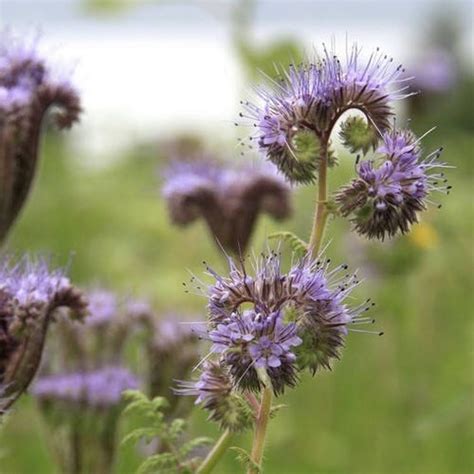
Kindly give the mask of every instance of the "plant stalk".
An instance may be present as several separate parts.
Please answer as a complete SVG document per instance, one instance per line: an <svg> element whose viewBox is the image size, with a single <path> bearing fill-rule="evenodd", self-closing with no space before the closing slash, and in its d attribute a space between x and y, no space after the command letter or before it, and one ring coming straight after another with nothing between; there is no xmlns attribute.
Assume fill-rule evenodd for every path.
<svg viewBox="0 0 474 474"><path fill-rule="evenodd" d="M267 386L263 389L260 407L256 423L254 438L251 455L251 459L256 465L260 466L262 461L265 444L268 422L269 421L272 403L272 388ZM257 474L257 470L251 466L248 471L248 474Z"/></svg>
<svg viewBox="0 0 474 474"><path fill-rule="evenodd" d="M329 215L327 207L328 193L327 177L328 163L328 141L327 139L322 142L324 143L321 151L318 175L318 189L316 206L312 230L309 242L308 251L314 257L316 257L320 251L328 216Z"/></svg>
<svg viewBox="0 0 474 474"><path fill-rule="evenodd" d="M196 471L196 474L206 474L211 473L222 457L230 445L233 437L233 433L227 429L221 436L212 449Z"/></svg>

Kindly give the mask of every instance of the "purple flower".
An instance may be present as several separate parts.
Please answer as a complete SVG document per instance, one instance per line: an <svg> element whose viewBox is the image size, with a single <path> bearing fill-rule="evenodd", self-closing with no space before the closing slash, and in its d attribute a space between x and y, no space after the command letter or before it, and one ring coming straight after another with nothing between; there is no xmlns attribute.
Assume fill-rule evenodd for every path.
<svg viewBox="0 0 474 474"><path fill-rule="evenodd" d="M407 79L401 78L404 71L401 66L394 65L392 59L382 54L378 49L365 61L360 58L361 49L354 44L347 55L345 62L341 62L336 55L324 48L322 57L316 59L315 64L304 64L297 67L291 65L288 71L282 71L282 78L280 82L275 82L273 88L261 87L256 90L264 104L256 105L248 102L244 103L245 114L240 115L253 121L258 132L250 139L257 139L260 148L273 163L291 180L297 182L313 182L316 176L319 140L327 141L334 126L338 119L346 110L354 108L361 110L367 117L368 121L378 129L384 131L390 127L389 119L392 114L391 101L401 99L410 95L403 84ZM308 141L308 133L313 135L313 141Z"/></svg>
<svg viewBox="0 0 474 474"><path fill-rule="evenodd" d="M369 238L376 238L382 240L386 237L392 237L399 233L407 233L412 224L418 222L418 214L426 209L428 196L432 191L448 192L451 187L446 185L443 173L433 171L447 166L437 161L442 149L435 151L423 159L419 142L410 131L396 129L384 134L383 143L377 151L382 154L382 162L378 165L373 161L363 161L357 168L358 177L339 191L336 197L342 216L350 216L357 232Z"/></svg>
<svg viewBox="0 0 474 474"><path fill-rule="evenodd" d="M424 92L439 93L449 92L455 85L458 78L458 72L456 63L452 54L448 51L441 49L437 49L426 52L421 58L418 58L416 66L414 68L414 84Z"/></svg>
<svg viewBox="0 0 474 474"><path fill-rule="evenodd" d="M261 213L266 213L279 220L286 218L291 214L289 192L289 185L270 166L253 164L235 166L201 156L193 161L178 161L173 163L165 173L165 183L163 189L163 195L167 202L169 213L173 222L178 225L185 226L199 218L203 218L216 241L228 251L237 254L244 251L247 246L257 219Z"/></svg>
<svg viewBox="0 0 474 474"><path fill-rule="evenodd" d="M48 110L54 107L53 119L59 129L70 128L78 119L81 110L79 97L69 80L54 72L52 67L38 53L35 45L28 45L9 35L3 34L0 39L0 161L1 179L0 186L2 190L0 197L0 240L3 240L25 202L35 174L38 157L41 127Z"/></svg>
<svg viewBox="0 0 474 474"><path fill-rule="evenodd" d="M66 402L78 405L85 405L91 408L101 408L110 407L118 404L121 400L122 393L126 390L131 389L137 389L139 385L138 379L129 371L121 367L105 367L94 371L86 372L69 373L47 376L39 378L33 387L32 392L40 401Z"/></svg>
<svg viewBox="0 0 474 474"><path fill-rule="evenodd" d="M286 274L281 270L280 257L274 253L258 258L253 265L255 275L249 275L243 261L237 264L231 259L229 276L221 276L208 267L209 273L217 280L208 289L210 321L209 339L214 343L210 351L220 355L222 361L228 366L235 384L244 389L259 390L261 385L257 369L265 369L276 392L281 392L285 386L295 384L297 370L309 368L313 373L321 367L329 368L331 360L338 357L350 324L372 322L359 315L368 309L367 303L354 307L348 306L347 301L352 291L358 283L357 276L345 273L347 266L343 265L330 270L329 261L315 260L307 257L295 263Z"/></svg>
<svg viewBox="0 0 474 474"><path fill-rule="evenodd" d="M209 419L220 424L223 429L229 429L232 431L239 431L248 426L252 421L250 411L243 400L233 392L233 386L230 374L222 363L211 361L206 361L203 366L199 379L194 381L178 381L178 387L174 390L176 394L183 396L193 396L197 397L195 403L200 405L209 412Z"/></svg>
<svg viewBox="0 0 474 474"><path fill-rule="evenodd" d="M117 315L118 309L118 304L117 297L113 292L98 288L88 292L89 308L90 314L87 319L87 325L102 325L109 322Z"/></svg>
<svg viewBox="0 0 474 474"><path fill-rule="evenodd" d="M252 310L247 310L241 314L237 312L231 314L229 318L210 331L209 337L213 344L211 351L220 354L222 359L229 368L235 384L242 389L259 390L261 385L257 369L265 369L272 382L275 393L282 392L285 386L293 386L296 382L296 376L294 363L296 358L291 349L294 346L298 346L303 341L296 335L297 327L295 323L283 323L281 313L271 314L267 316L256 313Z"/></svg>
<svg viewBox="0 0 474 474"><path fill-rule="evenodd" d="M228 373L221 364L211 361L205 362L199 379L191 382L187 381L179 381L175 392L181 395L190 396L196 396L196 404L203 404L208 407L219 403L219 399L227 397L230 393L232 389L231 379Z"/></svg>
<svg viewBox="0 0 474 474"><path fill-rule="evenodd" d="M0 401L0 409L2 410L11 405L29 385L39 365L48 328L55 310L61 307L69 309L72 316L81 319L87 314L87 303L81 292L72 286L61 270L51 270L46 260L25 257L15 264L9 257L1 257L0 262L0 391L5 399Z"/></svg>

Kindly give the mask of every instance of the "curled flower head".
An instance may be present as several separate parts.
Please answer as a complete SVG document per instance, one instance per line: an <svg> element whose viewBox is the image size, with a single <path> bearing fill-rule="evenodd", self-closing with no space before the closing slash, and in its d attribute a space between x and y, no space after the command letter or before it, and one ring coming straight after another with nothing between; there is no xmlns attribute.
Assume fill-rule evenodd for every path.
<svg viewBox="0 0 474 474"><path fill-rule="evenodd" d="M39 54L35 45L28 45L7 34L2 34L0 39L0 171L2 192L0 198L0 240L4 238L21 209L26 199L34 177L38 157L41 126L48 110L54 107L53 120L59 129L69 128L78 120L81 109L78 94L68 79L55 72L45 59Z"/></svg>
<svg viewBox="0 0 474 474"><path fill-rule="evenodd" d="M113 406L120 403L122 394L125 390L138 388L139 384L138 380L131 372L124 368L111 366L88 372L79 372L60 374L40 377L33 386L33 394L42 402L63 402L80 406L85 406L89 408L104 408Z"/></svg>
<svg viewBox="0 0 474 474"><path fill-rule="evenodd" d="M419 140L409 131L395 129L384 134L382 144L377 150L382 156L380 165L371 160L364 161L357 166L358 177L338 192L336 198L342 216L350 216L356 231L363 236L383 240L387 237L392 237L399 233L407 233L412 224L418 222L418 214L426 209L429 194L434 191L448 192L451 187L446 185L443 172L433 171L447 166L437 161L443 149L439 149L423 158Z"/></svg>
<svg viewBox="0 0 474 474"><path fill-rule="evenodd" d="M247 404L241 397L233 392L233 387L230 374L224 366L218 362L212 361L205 361L201 374L198 380L194 381L182 381L178 382L178 388L174 390L178 395L197 396L195 403L201 404L203 408L209 412L209 419L220 424L223 429L229 429L232 431L239 431L249 426L251 422L251 413Z"/></svg>
<svg viewBox="0 0 474 474"><path fill-rule="evenodd" d="M15 264L11 259L3 257L0 263L0 340L1 344L0 355L0 386L4 400L0 400L0 408L8 407L26 390L36 372L40 362L47 331L55 311L60 308L68 308L72 316L81 319L87 314L87 303L82 293L73 286L61 270L50 270L47 260L24 258Z"/></svg>
<svg viewBox="0 0 474 474"><path fill-rule="evenodd" d="M330 368L331 360L338 357L350 325L373 321L359 315L369 309L369 301L354 307L348 305L347 299L358 282L356 275L346 274L347 265L341 265L331 270L329 260L315 260L308 256L296 262L287 273L282 271L279 254L271 253L255 260L253 274L249 274L243 261L237 263L229 259L230 271L228 276L221 276L208 266L208 271L215 279L215 283L208 287L209 332L207 337L213 343L211 351L229 371L235 390L259 390L265 382L262 374L269 378L275 393L281 393L285 387L296 385L299 370L309 369L313 374L321 367Z"/></svg>
<svg viewBox="0 0 474 474"><path fill-rule="evenodd" d="M217 242L230 252L238 254L246 249L257 219L261 213L265 213L279 220L286 218L291 214L289 186L275 170L266 165L254 165L232 166L204 157L193 161L173 163L167 171L163 194L167 202L171 219L175 224L185 226L199 218L203 218Z"/></svg>
<svg viewBox="0 0 474 474"><path fill-rule="evenodd" d="M355 44L348 53L344 62L324 47L323 55L313 63L290 67L288 71L282 71L282 79L271 88L261 87L257 91L264 105L257 105L247 102L243 103L245 112L240 115L252 120L257 130L255 135L250 139L256 139L260 148L266 155L291 181L305 183L316 180L320 142L327 142L334 125L344 112L350 109L358 109L366 115L368 122L381 131L387 130L390 124L389 119L392 114L391 101L407 97L406 88L403 84L403 67L393 64L393 59L382 54L378 49L365 61L361 58L360 48Z"/></svg>

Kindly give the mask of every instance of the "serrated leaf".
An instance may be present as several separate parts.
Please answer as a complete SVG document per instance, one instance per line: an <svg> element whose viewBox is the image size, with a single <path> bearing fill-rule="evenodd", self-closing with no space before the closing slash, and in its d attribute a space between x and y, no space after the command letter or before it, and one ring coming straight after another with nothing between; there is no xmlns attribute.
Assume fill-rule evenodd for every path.
<svg viewBox="0 0 474 474"><path fill-rule="evenodd" d="M137 474L145 474L149 472L159 472L163 474L166 472L176 472L171 469L176 469L179 464L177 459L175 455L171 453L160 453L150 457L144 462L140 466L137 471Z"/></svg>
<svg viewBox="0 0 474 474"><path fill-rule="evenodd" d="M276 415L282 408L286 408L288 406L284 404L279 404L277 405L272 406L270 413L270 417L272 418L276 416Z"/></svg>
<svg viewBox="0 0 474 474"><path fill-rule="evenodd" d="M308 249L308 244L297 236L297 235L289 231L281 231L269 235L268 239L280 239L289 244L293 251L298 258L303 257L307 253Z"/></svg>
<svg viewBox="0 0 474 474"><path fill-rule="evenodd" d="M121 444L126 444L130 442L136 442L143 438L150 439L159 436L159 431L155 428L150 428L147 427L143 428L138 428L134 430L124 437Z"/></svg>
<svg viewBox="0 0 474 474"><path fill-rule="evenodd" d="M228 449L231 449L237 453L237 460L242 463L246 470L252 469L256 474L261 474L262 470L261 466L251 459L251 455L245 450L239 447L232 447Z"/></svg>

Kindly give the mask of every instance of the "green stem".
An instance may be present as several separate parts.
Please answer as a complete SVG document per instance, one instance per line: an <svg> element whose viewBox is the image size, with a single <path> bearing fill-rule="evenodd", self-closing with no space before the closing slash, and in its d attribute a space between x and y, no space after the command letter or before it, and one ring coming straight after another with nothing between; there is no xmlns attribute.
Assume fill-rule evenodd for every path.
<svg viewBox="0 0 474 474"><path fill-rule="evenodd" d="M207 456L196 471L196 474L206 474L211 473L226 451L230 445L232 440L233 434L230 430L226 429Z"/></svg>
<svg viewBox="0 0 474 474"><path fill-rule="evenodd" d="M328 140L324 140L320 158L318 177L318 189L316 206L312 230L309 242L308 252L316 257L320 251L328 216L329 215L327 207L328 191L327 179L328 159Z"/></svg>
<svg viewBox="0 0 474 474"><path fill-rule="evenodd" d="M272 388L267 386L262 393L261 403L256 423L254 438L251 455L251 458L254 463L259 466L261 465L265 444L268 422L269 421L272 403ZM248 471L248 474L257 474L257 470L251 466Z"/></svg>

